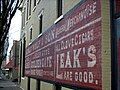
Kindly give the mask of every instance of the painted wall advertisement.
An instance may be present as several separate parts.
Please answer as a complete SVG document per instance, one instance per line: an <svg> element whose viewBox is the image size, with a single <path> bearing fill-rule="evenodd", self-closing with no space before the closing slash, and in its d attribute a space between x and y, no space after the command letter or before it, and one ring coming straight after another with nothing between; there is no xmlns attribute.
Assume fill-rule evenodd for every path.
<svg viewBox="0 0 120 90"><path fill-rule="evenodd" d="M44 80L47 80L60 83L76 86L80 87L84 87L97 89L97 90L102 88L102 79L101 62L102 58L101 53L101 40L102 36L101 33L102 29L101 24L101 5L100 0L87 0L81 4L79 4L70 11L65 15L64 15L62 20L55 24L44 33L38 38L30 45L27 47L26 51L25 72L26 76L29 76L37 78Z"/></svg>

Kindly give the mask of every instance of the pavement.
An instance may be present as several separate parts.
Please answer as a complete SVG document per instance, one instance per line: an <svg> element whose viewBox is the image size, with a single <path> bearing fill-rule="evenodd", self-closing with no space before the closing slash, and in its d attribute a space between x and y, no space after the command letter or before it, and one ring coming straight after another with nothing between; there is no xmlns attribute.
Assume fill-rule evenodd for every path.
<svg viewBox="0 0 120 90"><path fill-rule="evenodd" d="M0 80L0 90L22 90L18 84L9 80Z"/></svg>

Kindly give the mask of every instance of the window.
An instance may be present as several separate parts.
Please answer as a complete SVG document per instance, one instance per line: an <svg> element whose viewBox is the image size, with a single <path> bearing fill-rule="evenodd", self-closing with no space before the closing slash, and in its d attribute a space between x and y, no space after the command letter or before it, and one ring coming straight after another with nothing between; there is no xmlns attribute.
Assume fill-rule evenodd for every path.
<svg viewBox="0 0 120 90"><path fill-rule="evenodd" d="M40 15L39 20L39 34L43 33L42 32L42 25L43 15Z"/></svg>
<svg viewBox="0 0 120 90"><path fill-rule="evenodd" d="M32 11L34 12L36 8L36 0L34 0L33 5L33 10Z"/></svg>
<svg viewBox="0 0 120 90"><path fill-rule="evenodd" d="M61 85L55 84L54 85L54 90L62 90Z"/></svg>
<svg viewBox="0 0 120 90"><path fill-rule="evenodd" d="M29 0L27 0L27 2L26 9L27 7L26 14L26 20L28 20L28 12L29 4Z"/></svg>
<svg viewBox="0 0 120 90"><path fill-rule="evenodd" d="M22 17L22 27L26 26L25 25L25 15L26 7L23 8Z"/></svg>
<svg viewBox="0 0 120 90"><path fill-rule="evenodd" d="M0 12L4 11L3 10L3 3L4 2L0 1Z"/></svg>
<svg viewBox="0 0 120 90"><path fill-rule="evenodd" d="M36 5L36 0L34 0L34 8Z"/></svg>
<svg viewBox="0 0 120 90"><path fill-rule="evenodd" d="M21 74L22 64L22 50L23 46L22 48L22 42L20 42L20 65L19 63L20 67L20 75L19 73L20 77L19 81L21 84L21 78L22 72Z"/></svg>
<svg viewBox="0 0 120 90"><path fill-rule="evenodd" d="M40 90L40 80L37 79L36 82L36 90Z"/></svg>
<svg viewBox="0 0 120 90"><path fill-rule="evenodd" d="M57 0L57 17L60 17L62 14L62 0Z"/></svg>
<svg viewBox="0 0 120 90"><path fill-rule="evenodd" d="M26 76L25 75L25 53L26 41L25 37L24 36L23 43L23 53L22 58L23 56L22 68L22 77Z"/></svg>
<svg viewBox="0 0 120 90"><path fill-rule="evenodd" d="M31 0L29 0L29 15L31 15Z"/></svg>
<svg viewBox="0 0 120 90"><path fill-rule="evenodd" d="M33 34L32 28L31 26L30 31L30 43L32 39L32 32Z"/></svg>
<svg viewBox="0 0 120 90"><path fill-rule="evenodd" d="M28 77L27 84L27 90L30 90L30 85L31 81L30 83L30 77Z"/></svg>

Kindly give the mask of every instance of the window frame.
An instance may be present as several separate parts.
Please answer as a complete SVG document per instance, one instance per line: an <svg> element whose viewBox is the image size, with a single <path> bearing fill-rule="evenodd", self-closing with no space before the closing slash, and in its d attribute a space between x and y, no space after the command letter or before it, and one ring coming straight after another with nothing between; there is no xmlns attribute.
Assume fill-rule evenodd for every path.
<svg viewBox="0 0 120 90"><path fill-rule="evenodd" d="M33 3L34 7L37 5L37 0L34 0L34 5Z"/></svg>
<svg viewBox="0 0 120 90"><path fill-rule="evenodd" d="M29 11L29 0L27 0L26 3L26 21L28 21Z"/></svg>
<svg viewBox="0 0 120 90"><path fill-rule="evenodd" d="M40 13L38 14L38 20L39 20L39 36L41 36L43 32L43 17L44 16L43 13L44 13L44 9L41 10ZM42 28L40 29L40 22L41 22L42 25L41 26L42 26ZM40 21L40 20L42 20Z"/></svg>
<svg viewBox="0 0 120 90"><path fill-rule="evenodd" d="M31 3L32 4L31 0L29 0L29 16L31 16L31 5L32 7Z"/></svg>
<svg viewBox="0 0 120 90"><path fill-rule="evenodd" d="M43 24L43 15L42 13L39 17L39 34L43 33L42 32Z"/></svg>
<svg viewBox="0 0 120 90"><path fill-rule="evenodd" d="M33 37L33 28L32 25L29 29L29 37L30 43L32 41Z"/></svg>
<svg viewBox="0 0 120 90"><path fill-rule="evenodd" d="M25 54L26 42L26 38L24 36L23 40L23 44L22 57L22 77L26 76L25 75Z"/></svg>

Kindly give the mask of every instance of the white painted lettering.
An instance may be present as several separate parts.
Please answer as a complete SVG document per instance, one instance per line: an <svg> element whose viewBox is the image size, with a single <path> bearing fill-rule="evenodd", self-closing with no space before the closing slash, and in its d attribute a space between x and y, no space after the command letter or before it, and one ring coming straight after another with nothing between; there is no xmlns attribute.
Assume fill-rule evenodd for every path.
<svg viewBox="0 0 120 90"><path fill-rule="evenodd" d="M72 67L70 57L70 52L67 52L67 56L65 66L66 69L67 67L70 68Z"/></svg>
<svg viewBox="0 0 120 90"><path fill-rule="evenodd" d="M89 72L89 83L93 83L93 73L91 72Z"/></svg>
<svg viewBox="0 0 120 90"><path fill-rule="evenodd" d="M96 54L96 49L94 45L91 45L88 49L88 56L92 59L88 60L88 67L94 67L96 63L96 57L95 52Z"/></svg>
<svg viewBox="0 0 120 90"><path fill-rule="evenodd" d="M64 68L64 53L63 53L61 54L60 55L60 68Z"/></svg>
<svg viewBox="0 0 120 90"><path fill-rule="evenodd" d="M81 51L81 48L80 48L76 50L72 50L74 51L74 59L73 66L74 68L79 67L80 67L79 55Z"/></svg>

